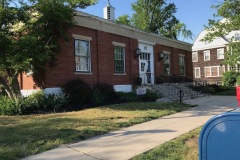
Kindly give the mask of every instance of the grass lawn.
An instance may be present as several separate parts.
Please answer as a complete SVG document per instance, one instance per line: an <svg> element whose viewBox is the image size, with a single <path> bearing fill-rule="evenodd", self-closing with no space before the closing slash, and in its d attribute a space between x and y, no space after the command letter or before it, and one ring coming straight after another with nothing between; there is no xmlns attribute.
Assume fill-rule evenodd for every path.
<svg viewBox="0 0 240 160"><path fill-rule="evenodd" d="M175 139L165 143L145 153L139 155L131 159L132 160L198 160L198 140L201 127L197 129L187 133Z"/></svg>
<svg viewBox="0 0 240 160"><path fill-rule="evenodd" d="M162 103L148 102L144 103L138 102L133 103L128 103L111 105L88 109L76 112L72 112L49 114L22 116L0 116L0 159L17 159L42 152L62 145L79 141L95 136L135 124L140 123L185 110L194 106L191 106L186 104L172 103Z"/></svg>

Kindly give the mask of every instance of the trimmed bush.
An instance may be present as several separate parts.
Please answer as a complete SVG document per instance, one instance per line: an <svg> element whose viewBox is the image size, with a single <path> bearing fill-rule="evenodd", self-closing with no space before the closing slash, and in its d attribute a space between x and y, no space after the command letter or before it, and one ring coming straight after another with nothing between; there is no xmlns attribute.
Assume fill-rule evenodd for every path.
<svg viewBox="0 0 240 160"><path fill-rule="evenodd" d="M149 90L148 89L146 93L141 99L144 101L156 101L159 97L157 93Z"/></svg>
<svg viewBox="0 0 240 160"><path fill-rule="evenodd" d="M98 83L100 84L96 84L92 86L92 102L96 104L101 104L113 101L113 99L114 99L116 95L112 85L107 84L103 83Z"/></svg>
<svg viewBox="0 0 240 160"><path fill-rule="evenodd" d="M91 89L90 85L81 79L75 79L68 82L64 85L62 86L62 90L65 95L65 96L69 103L74 104L82 104L86 103L90 101Z"/></svg>
<svg viewBox="0 0 240 160"><path fill-rule="evenodd" d="M132 92L126 92L128 93L124 92L118 92L116 93L117 97L121 100L119 101L126 102L130 102L139 101L139 98L136 93Z"/></svg>

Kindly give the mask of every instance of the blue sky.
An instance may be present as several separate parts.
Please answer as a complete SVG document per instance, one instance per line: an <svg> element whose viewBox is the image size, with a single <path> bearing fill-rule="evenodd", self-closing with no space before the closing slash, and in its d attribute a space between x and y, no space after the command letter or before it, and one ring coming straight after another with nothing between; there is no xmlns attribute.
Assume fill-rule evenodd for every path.
<svg viewBox="0 0 240 160"><path fill-rule="evenodd" d="M174 2L177 8L177 12L175 15L180 21L186 24L188 29L192 31L194 35L193 40L189 39L184 39L181 37L179 37L179 40L182 40L186 42L193 43L193 42L201 31L204 30L204 25L208 25L208 19L213 19L213 15L216 11L217 10L211 8L212 5L216 5L217 4L216 0L168 0L168 2ZM111 5L116 8L115 9L115 18L117 18L122 15L124 14L128 14L131 16L133 12L131 8L131 3L133 3L137 1L135 0L110 0ZM103 9L107 4L107 0L99 0L98 4L93 6L88 7L85 9L81 9L81 11L91 14L96 16L103 17ZM217 0L220 1L222 0Z"/></svg>

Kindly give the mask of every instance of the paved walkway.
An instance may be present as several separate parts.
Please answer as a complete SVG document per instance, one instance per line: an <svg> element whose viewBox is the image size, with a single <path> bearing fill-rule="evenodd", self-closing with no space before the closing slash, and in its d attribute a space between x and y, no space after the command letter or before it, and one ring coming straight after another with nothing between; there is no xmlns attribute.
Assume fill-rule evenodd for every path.
<svg viewBox="0 0 240 160"><path fill-rule="evenodd" d="M196 104L199 106L183 112L177 113L173 115L167 116L154 120L123 129L100 136L96 137L77 143L65 146L49 151L36 155L27 158L25 159L32 160L126 160L151 149L159 145L177 137L196 128L205 124L207 120L215 115L235 109L237 106L237 102L235 96L212 96L208 97L204 97L195 99L187 100L183 102L190 104Z"/></svg>

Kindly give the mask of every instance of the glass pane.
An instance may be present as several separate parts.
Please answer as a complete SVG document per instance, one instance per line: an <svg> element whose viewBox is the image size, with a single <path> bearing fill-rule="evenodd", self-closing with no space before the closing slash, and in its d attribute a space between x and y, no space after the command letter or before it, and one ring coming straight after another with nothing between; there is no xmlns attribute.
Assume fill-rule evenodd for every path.
<svg viewBox="0 0 240 160"><path fill-rule="evenodd" d="M218 76L218 67L212 67L211 70L212 76L215 76L213 77Z"/></svg>
<svg viewBox="0 0 240 160"><path fill-rule="evenodd" d="M205 76L207 77L211 76L210 69L211 68L205 68Z"/></svg>

